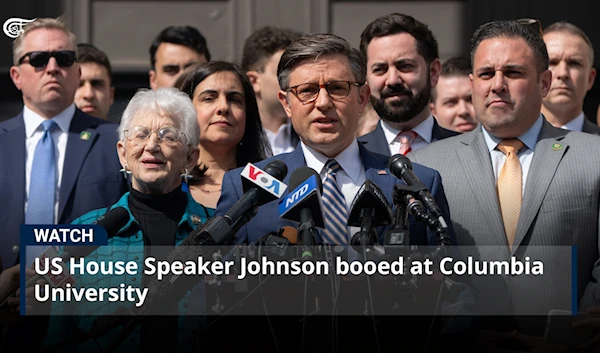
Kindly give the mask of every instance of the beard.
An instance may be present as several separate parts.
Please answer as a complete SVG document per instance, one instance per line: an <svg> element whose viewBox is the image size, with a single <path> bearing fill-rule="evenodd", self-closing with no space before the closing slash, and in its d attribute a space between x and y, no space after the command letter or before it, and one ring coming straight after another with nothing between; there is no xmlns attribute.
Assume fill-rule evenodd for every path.
<svg viewBox="0 0 600 353"><path fill-rule="evenodd" d="M381 119L394 123L402 123L410 121L417 115L423 111L430 101L431 95L431 84L428 76L424 89L419 90L415 95L401 84L384 88L380 95L380 99L371 96L370 100L373 107ZM406 100L397 101L386 103L385 98L396 95L401 94L407 96Z"/></svg>

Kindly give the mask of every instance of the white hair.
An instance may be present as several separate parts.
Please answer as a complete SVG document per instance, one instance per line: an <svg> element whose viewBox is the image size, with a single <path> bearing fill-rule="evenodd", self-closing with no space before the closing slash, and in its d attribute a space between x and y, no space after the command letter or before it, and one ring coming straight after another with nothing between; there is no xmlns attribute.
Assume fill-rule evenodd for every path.
<svg viewBox="0 0 600 353"><path fill-rule="evenodd" d="M144 89L138 90L129 102L122 116L118 131L120 140L125 141L124 131L132 127L133 122L137 114L144 111L152 111L158 115L165 115L172 119L176 126L185 136L185 142L192 147L196 147L199 143L200 131L195 108L190 98L184 93L175 88L160 88L156 90Z"/></svg>

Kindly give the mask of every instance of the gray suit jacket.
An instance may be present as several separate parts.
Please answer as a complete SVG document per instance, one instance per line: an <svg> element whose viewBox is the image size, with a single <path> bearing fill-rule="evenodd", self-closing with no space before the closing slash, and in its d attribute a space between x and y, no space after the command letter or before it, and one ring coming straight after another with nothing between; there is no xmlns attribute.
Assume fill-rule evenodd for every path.
<svg viewBox="0 0 600 353"><path fill-rule="evenodd" d="M458 244L475 246L469 252L477 258L506 260L513 256L523 261L526 257L544 262L544 276L474 277L474 284L479 291L483 310L491 314L513 313L519 315L544 313L555 308L570 310L579 303L581 308L600 304L600 288L597 283L600 278L599 243L600 137L589 134L558 129L544 121L534 153L526 183L516 237L511 251L507 243L498 201L492 165L481 127L465 134L439 141L408 155L413 161L440 171L447 197ZM571 264L571 246L576 246L576 267ZM576 274L576 285L571 286L573 267Z"/></svg>

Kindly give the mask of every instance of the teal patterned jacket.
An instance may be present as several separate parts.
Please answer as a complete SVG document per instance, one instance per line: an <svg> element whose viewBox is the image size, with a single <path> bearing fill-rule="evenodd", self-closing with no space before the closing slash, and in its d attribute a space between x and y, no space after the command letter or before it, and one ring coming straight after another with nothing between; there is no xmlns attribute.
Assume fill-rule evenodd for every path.
<svg viewBox="0 0 600 353"><path fill-rule="evenodd" d="M130 219L124 227L113 237L109 241L107 246L102 246L86 257L86 261L92 260L99 261L135 261L138 265L138 274L134 276L124 275L120 276L88 275L75 276L76 288L118 288L122 282L127 286L139 288L142 284L144 252L143 234L138 223L132 214L128 202L129 191L110 207L92 211L74 220L71 224L91 224L108 211L118 207L123 207L128 211ZM72 336L75 329L86 331L90 329L96 318L101 315L107 315L113 313L121 307L129 308L134 307L135 303L109 302L87 302L83 304L63 303L53 303L49 327L44 343L45 347L62 341ZM176 246L184 239L197 227L207 222L214 215L214 209L207 208L195 201L190 194L186 192L187 200L187 206L183 216L178 225L175 241ZM179 316L178 323L179 341L183 343L196 327L198 323L186 315L190 299L189 292L179 303ZM90 340L77 346L71 345L59 352L99 352L109 345L120 327L95 340ZM134 352L139 351L140 341L140 331L139 326L119 347L118 352ZM193 307L202 308L204 304L194 303ZM205 301L205 298L194 298L193 300ZM194 293L203 292L195 289ZM195 315L201 315L196 311Z"/></svg>

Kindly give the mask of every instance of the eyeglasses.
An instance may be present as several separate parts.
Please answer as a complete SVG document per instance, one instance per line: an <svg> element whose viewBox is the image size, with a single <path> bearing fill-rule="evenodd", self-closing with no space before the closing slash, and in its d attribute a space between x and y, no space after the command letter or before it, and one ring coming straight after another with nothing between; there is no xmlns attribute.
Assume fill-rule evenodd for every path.
<svg viewBox="0 0 600 353"><path fill-rule="evenodd" d="M167 126L163 127L157 131L157 136L160 141L168 145L176 145L178 142L186 140L185 134L181 132L177 129L173 127ZM144 126L135 126L128 129L124 130L124 134L126 138L136 144L141 144L147 141L151 135L153 131Z"/></svg>
<svg viewBox="0 0 600 353"><path fill-rule="evenodd" d="M321 85L314 83L306 83L294 86L287 89L286 92L292 92L302 103L310 103L316 100L322 88L325 88L329 96L333 100L342 100L348 96L352 86L360 87L362 84L356 82L346 81L332 81Z"/></svg>
<svg viewBox="0 0 600 353"><path fill-rule="evenodd" d="M68 51L56 51L52 52L42 51L36 51L27 53L20 58L18 62L20 66L26 58L29 57L29 64L34 67L37 68L45 67L48 63L51 57L55 58L58 65L62 67L69 67L73 65L77 60L77 56L75 51Z"/></svg>
<svg viewBox="0 0 600 353"><path fill-rule="evenodd" d="M524 18L520 19L515 20L521 24L528 26L536 30L537 31L539 31L540 35L543 35L542 26L540 21L536 19L528 18Z"/></svg>

